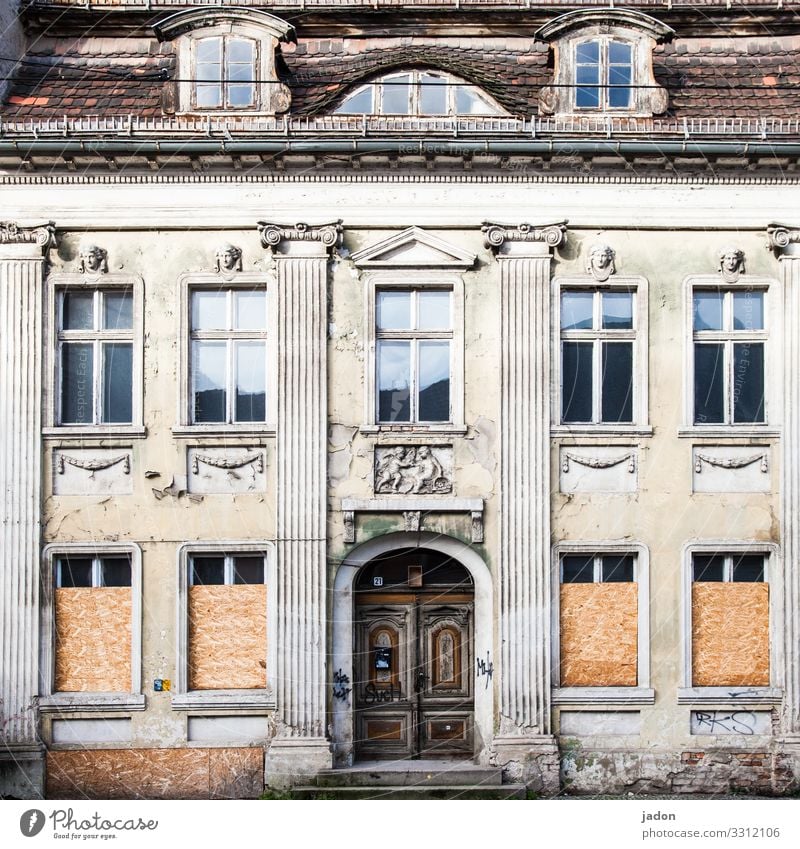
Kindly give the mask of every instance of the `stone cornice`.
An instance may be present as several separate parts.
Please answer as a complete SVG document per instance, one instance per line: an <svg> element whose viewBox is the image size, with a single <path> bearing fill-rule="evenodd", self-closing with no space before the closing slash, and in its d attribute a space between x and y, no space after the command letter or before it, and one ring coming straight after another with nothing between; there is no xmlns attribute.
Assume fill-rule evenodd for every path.
<svg viewBox="0 0 800 849"><path fill-rule="evenodd" d="M258 222L258 228L263 246L272 249L276 248L283 242L316 242L328 249L335 247L338 243L343 229L341 220L333 222L313 225L304 223L298 223L294 225L285 225L262 221Z"/></svg>
<svg viewBox="0 0 800 849"><path fill-rule="evenodd" d="M539 243L551 247L557 247L565 241L567 228L567 221L544 225L533 225L526 223L515 225L488 222L484 222L481 228L485 235L485 243L487 247L498 250L507 242Z"/></svg>
<svg viewBox="0 0 800 849"><path fill-rule="evenodd" d="M791 245L800 243L800 227L795 228L785 225L774 223L767 226L768 248L779 251L785 249Z"/></svg>
<svg viewBox="0 0 800 849"><path fill-rule="evenodd" d="M0 244L5 245L16 244L38 245L45 249L55 243L55 225L51 222L29 227L20 226L16 223L11 221L1 221L0 226Z"/></svg>

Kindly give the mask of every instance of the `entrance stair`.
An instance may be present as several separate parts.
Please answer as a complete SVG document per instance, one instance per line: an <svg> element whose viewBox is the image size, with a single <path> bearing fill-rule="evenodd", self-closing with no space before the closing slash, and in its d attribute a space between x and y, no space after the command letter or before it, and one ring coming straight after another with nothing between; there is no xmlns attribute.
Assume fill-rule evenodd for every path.
<svg viewBox="0 0 800 849"><path fill-rule="evenodd" d="M317 775L315 785L295 787L292 792L293 799L395 799L399 800L422 799L526 799L525 785L503 784L500 768L477 766L467 761L426 760L360 762L350 768L325 770Z"/></svg>

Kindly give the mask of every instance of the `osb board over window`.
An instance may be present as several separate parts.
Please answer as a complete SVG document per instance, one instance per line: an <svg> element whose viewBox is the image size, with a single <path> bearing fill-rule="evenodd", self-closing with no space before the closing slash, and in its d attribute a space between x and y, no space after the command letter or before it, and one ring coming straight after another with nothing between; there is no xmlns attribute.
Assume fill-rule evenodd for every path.
<svg viewBox="0 0 800 849"><path fill-rule="evenodd" d="M55 588L55 659L54 690L58 692L131 692L131 587Z"/></svg>
<svg viewBox="0 0 800 849"><path fill-rule="evenodd" d="M561 686L637 686L638 583L581 583L561 585L560 614Z"/></svg>
<svg viewBox="0 0 800 849"><path fill-rule="evenodd" d="M188 686L190 690L217 689L253 689L266 687L266 655L267 637L266 614L266 585L190 586L188 596Z"/></svg>
<svg viewBox="0 0 800 849"><path fill-rule="evenodd" d="M66 798L124 799L142 798L159 799L253 798L263 792L263 747L250 748L89 750L77 751L52 751L47 753L47 797L51 799Z"/></svg>
<svg viewBox="0 0 800 849"><path fill-rule="evenodd" d="M769 638L769 583L699 582L692 585L692 682L694 686L770 686Z"/></svg>

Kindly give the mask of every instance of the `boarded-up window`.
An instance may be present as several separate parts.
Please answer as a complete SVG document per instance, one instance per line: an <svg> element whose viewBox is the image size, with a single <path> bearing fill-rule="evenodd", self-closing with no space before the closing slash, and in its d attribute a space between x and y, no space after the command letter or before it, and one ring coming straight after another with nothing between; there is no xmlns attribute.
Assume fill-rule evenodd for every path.
<svg viewBox="0 0 800 849"><path fill-rule="evenodd" d="M54 610L55 614L55 653L54 692L131 692L131 563L128 555L111 557L67 556L57 558L55 564Z"/></svg>
<svg viewBox="0 0 800 849"><path fill-rule="evenodd" d="M692 611L692 686L770 686L769 633L769 585L765 581L765 559L763 555L744 554L728 555L724 554L706 555L695 554L693 558Z"/></svg>
<svg viewBox="0 0 800 849"><path fill-rule="evenodd" d="M562 687L585 686L636 686L638 681L638 584L635 580L635 556L623 553L598 555L566 555L561 560L560 622L560 682Z"/></svg>
<svg viewBox="0 0 800 849"><path fill-rule="evenodd" d="M191 557L189 565L188 610L188 689L193 690L224 689L264 689L266 685L267 627L266 620L267 590L264 580L264 556L258 554L237 556L213 555Z"/></svg>

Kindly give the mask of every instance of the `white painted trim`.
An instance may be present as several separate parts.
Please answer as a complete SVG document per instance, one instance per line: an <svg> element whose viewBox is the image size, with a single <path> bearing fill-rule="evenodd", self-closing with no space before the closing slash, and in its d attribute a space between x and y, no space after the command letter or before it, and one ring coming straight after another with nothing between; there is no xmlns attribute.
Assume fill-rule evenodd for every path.
<svg viewBox="0 0 800 849"><path fill-rule="evenodd" d="M447 267L465 270L474 266L477 256L432 234L415 225L378 243L353 253L350 258L358 268L375 267L395 268L402 267L423 268L436 268ZM440 261L422 259L416 260L407 260L381 259L381 256L398 248L413 244L419 244L442 253L443 257Z"/></svg>
<svg viewBox="0 0 800 849"><path fill-rule="evenodd" d="M54 542L44 546L42 553L42 586L43 590L41 623L42 637L40 651L40 706L45 710L72 712L82 710L144 710L145 698L142 692L142 550L136 543L76 542L60 543ZM55 558L60 555L89 555L93 557L101 557L119 553L131 555L131 678L129 694L111 693L60 693L54 691L55 667L55 640L56 636L54 598L55 581L54 574Z"/></svg>
<svg viewBox="0 0 800 849"><path fill-rule="evenodd" d="M195 541L182 544L177 550L177 576L176 651L175 684L171 701L172 710L219 707L224 709L245 708L275 708L277 687L277 638L278 628L276 547L274 542L266 540L215 540L211 541ZM265 689L243 690L239 689L190 691L188 687L187 663L188 659L188 617L187 610L188 588L188 568L190 554L223 553L227 554L246 553L263 553L265 560L265 581L267 588L267 657L267 677Z"/></svg>
<svg viewBox="0 0 800 849"><path fill-rule="evenodd" d="M615 703L648 704L655 702L655 691L650 688L650 606L649 583L649 549L644 544L626 539L616 541L610 540L598 541L560 542L552 547L552 586L559 589L552 593L553 614L551 619L552 671L553 702L561 703ZM561 559L564 554L581 554L631 553L636 555L635 576L638 588L637 605L637 687L560 687L560 613Z"/></svg>
<svg viewBox="0 0 800 849"><path fill-rule="evenodd" d="M755 704L781 704L783 697L783 689L776 687L735 687L683 687L678 689L677 704L682 705L697 705L720 704L731 706L749 706Z"/></svg>

